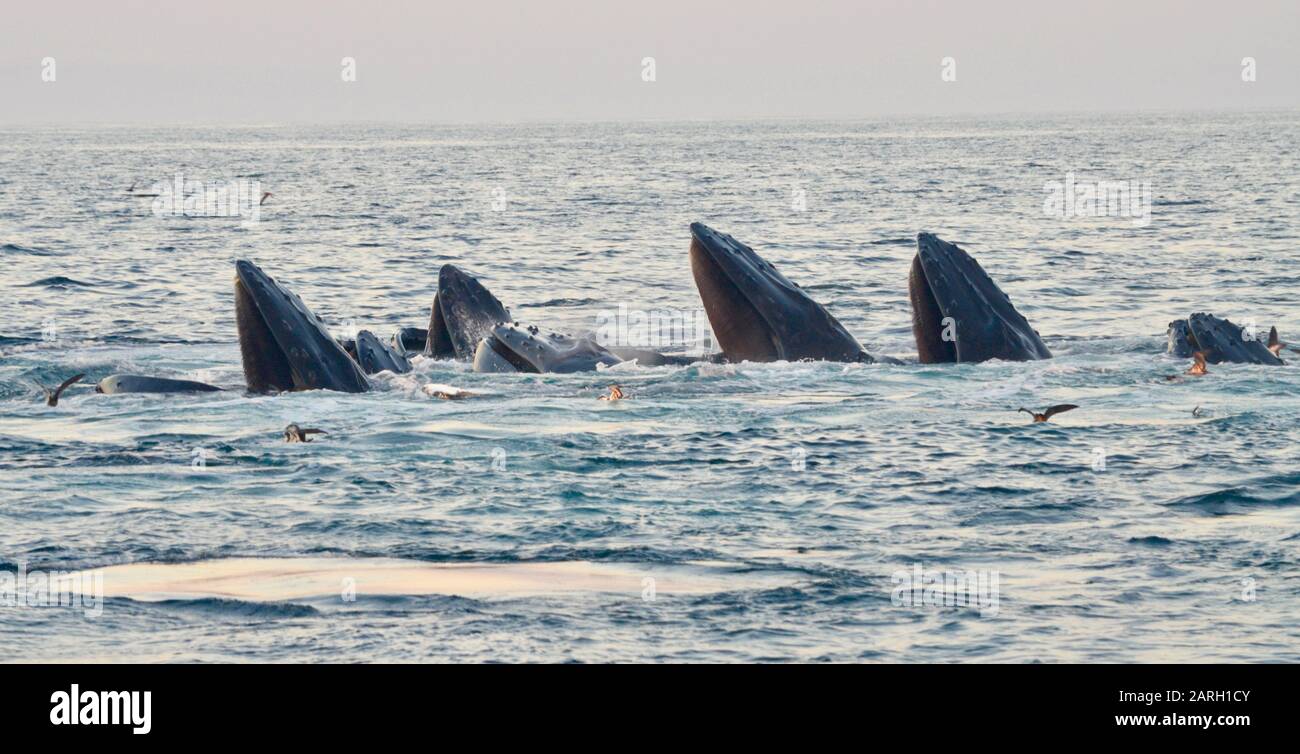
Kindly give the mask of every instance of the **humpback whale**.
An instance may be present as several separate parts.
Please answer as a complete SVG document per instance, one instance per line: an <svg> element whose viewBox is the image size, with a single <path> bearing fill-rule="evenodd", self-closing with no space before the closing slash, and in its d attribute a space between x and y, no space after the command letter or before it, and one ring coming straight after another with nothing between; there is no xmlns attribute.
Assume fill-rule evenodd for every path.
<svg viewBox="0 0 1300 754"><path fill-rule="evenodd" d="M732 237L697 222L690 225L692 240L689 253L693 276L716 339L728 360L763 362L805 359L850 362L871 362L875 361L830 313L750 248Z"/></svg>
<svg viewBox="0 0 1300 754"><path fill-rule="evenodd" d="M913 315L913 331L921 363L978 362L993 359L1021 361L1051 358L1051 354L1042 339L1010 302L1009 298L966 251L927 232L917 236L918 250L912 261L909 279L909 291Z"/></svg>
<svg viewBox="0 0 1300 754"><path fill-rule="evenodd" d="M317 389L326 389L347 392L365 392L370 385L358 365L330 335L323 324L303 303L299 297L286 289L249 260L238 260L236 264L235 294L237 326L246 384L250 392L259 393Z"/></svg>
<svg viewBox="0 0 1300 754"><path fill-rule="evenodd" d="M95 387L95 392L102 394L146 393L183 393L220 391L221 388L201 382L139 375L115 374L101 380Z"/></svg>
<svg viewBox="0 0 1300 754"><path fill-rule="evenodd" d="M479 343L498 324L511 321L508 311L477 279L449 263L440 268L438 290L434 298L424 351L426 357L474 360Z"/></svg>
<svg viewBox="0 0 1300 754"><path fill-rule="evenodd" d="M1285 363L1274 350L1260 340L1248 337L1244 329L1223 318L1208 313L1198 312L1185 319L1175 320L1168 324L1168 353L1180 357L1190 357L1200 351L1208 363L1238 363L1280 365ZM1276 337L1270 332L1270 343Z"/></svg>
<svg viewBox="0 0 1300 754"><path fill-rule="evenodd" d="M357 333L354 347L356 360L367 376L383 371L389 371L395 373L405 373L411 371L412 367L405 354L397 351L377 338L374 334L367 330L362 330Z"/></svg>
<svg viewBox="0 0 1300 754"><path fill-rule="evenodd" d="M428 331L405 327L393 336L394 346L400 341L407 350L415 350L413 342L417 336L423 339L423 354L427 357L473 360L478 371L578 371L594 369L597 362L605 364L636 359L641 366L684 365L701 360L682 354L668 354L645 348L598 345L595 336L541 335L537 328L529 328L529 334L539 341L529 349L543 348L564 354L549 356L536 363L526 359L517 363L498 356L497 351L511 349L499 339L484 349L483 342L492 337L494 328L511 322L508 310L479 280L451 264L442 266L439 275L439 287L433 303ZM580 354L599 353L595 360ZM559 365L560 369L547 369L546 364ZM520 332L517 322L514 329Z"/></svg>
<svg viewBox="0 0 1300 754"><path fill-rule="evenodd" d="M621 359L590 338L553 334L543 334L536 327L522 328L512 324L494 326L489 334L480 341L476 350L473 365L474 372L503 372L568 373L594 370L601 366L608 366L619 363Z"/></svg>
<svg viewBox="0 0 1300 754"><path fill-rule="evenodd" d="M917 341L917 354L923 364L995 360L1026 361L1053 357L1047 345L1009 298L968 252L929 233L919 233L917 237L917 254L913 258L907 286L911 300L911 330Z"/></svg>

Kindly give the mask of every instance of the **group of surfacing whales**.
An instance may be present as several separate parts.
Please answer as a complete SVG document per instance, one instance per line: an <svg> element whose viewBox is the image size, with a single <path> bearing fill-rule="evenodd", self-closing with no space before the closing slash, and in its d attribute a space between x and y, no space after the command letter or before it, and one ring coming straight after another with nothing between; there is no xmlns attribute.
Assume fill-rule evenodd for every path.
<svg viewBox="0 0 1300 754"><path fill-rule="evenodd" d="M471 361L475 372L569 373L587 371L633 359L644 365L685 364L700 360L765 362L808 360L903 363L894 358L873 356L821 305L743 242L694 222L689 255L693 276L721 353L699 359L642 349L601 346L593 337L550 333L512 321L506 307L475 278L449 263L442 267L427 329L402 328L386 343L365 329L352 340L336 340L301 300L248 260L236 261L235 306L246 387L251 394L320 389L359 393L371 389L367 374L411 371L410 355ZM929 233L919 233L908 280L914 333L920 363L967 363L997 359L1019 361L1051 358L1050 350L1001 289L966 251ZM1187 374L1204 374L1206 363L1284 364L1275 327L1266 344L1247 336L1242 328L1210 314L1197 313L1168 325L1168 352L1196 360ZM121 374L105 378L95 387L98 393L169 393L215 391L222 388L191 381ZM1063 403L1040 412L1027 411L1037 423L1077 406ZM315 429L286 428L286 440L305 442ZM46 394L51 406L71 381ZM623 397L616 385L607 398ZM439 392L436 397L453 398L458 394Z"/></svg>

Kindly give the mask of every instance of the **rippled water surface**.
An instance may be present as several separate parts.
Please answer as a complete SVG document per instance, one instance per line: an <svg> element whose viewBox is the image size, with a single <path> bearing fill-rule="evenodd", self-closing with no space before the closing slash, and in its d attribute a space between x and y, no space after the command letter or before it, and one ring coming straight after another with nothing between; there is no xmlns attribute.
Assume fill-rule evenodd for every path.
<svg viewBox="0 0 1300 754"><path fill-rule="evenodd" d="M1219 365L1206 378L1166 381L1187 365L1163 353L1166 322L1202 309L1300 339L1300 131L1295 113L696 124L0 129L0 569L76 570L149 563L152 590L113 589L97 618L70 607L0 607L0 629L17 659L336 661L453 660L1300 661L1300 374L1295 367ZM379 375L372 393L244 396L233 309L233 259L253 258L337 329L424 326L442 263L453 262L477 275L521 320L575 332L593 328L601 311L699 308L688 262L688 223L698 220L743 239L828 307L869 350L913 361L905 366L798 363L637 367L583 375L477 375L458 363L418 360L412 375ZM906 274L921 229L958 243L976 256L1041 333L1057 358L1028 364L915 365ZM255 225L218 217L155 217L150 201L126 193L179 175L200 181L255 180L273 194ZM1075 179L1150 182L1151 222L1044 215L1045 182ZM998 572L998 608L895 606L893 573L919 565L928 571ZM200 396L96 396L87 385L117 371L199 379L235 390ZM262 569L211 563L231 580L195 592L169 586L166 565L230 558L274 558ZM438 579L455 563L526 578L533 589L511 590L493 577L446 589ZM51 410L33 385L88 374ZM284 444L279 433L290 421L329 430L312 444ZM1034 426L1017 407L1078 403L1081 408ZM482 393L471 401L437 401L420 388L434 382ZM366 579L413 569L431 577L403 588ZM292 581L295 562L313 563L312 584L340 582L337 590ZM620 403L595 400L615 381L631 396Z"/></svg>

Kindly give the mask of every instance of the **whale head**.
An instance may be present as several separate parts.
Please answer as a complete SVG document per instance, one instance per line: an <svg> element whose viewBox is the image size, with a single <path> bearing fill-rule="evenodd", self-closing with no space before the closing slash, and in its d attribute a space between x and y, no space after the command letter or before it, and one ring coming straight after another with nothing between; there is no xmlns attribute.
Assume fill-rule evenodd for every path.
<svg viewBox="0 0 1300 754"><path fill-rule="evenodd" d="M1279 355L1270 350L1262 338L1251 336L1248 330L1225 319L1203 312L1197 312L1184 319L1171 322L1168 331L1168 352L1176 356L1189 357L1198 352L1203 353L1207 364L1242 363L1272 365L1280 365L1285 363Z"/></svg>
<svg viewBox="0 0 1300 754"><path fill-rule="evenodd" d="M357 333L354 358L365 374L369 375L387 371L399 374L411 371L412 367L405 355L381 340L368 330L362 330Z"/></svg>
<svg viewBox="0 0 1300 754"><path fill-rule="evenodd" d="M750 248L727 234L718 232L700 223L690 225L692 240L689 254L694 279L717 342L729 360L764 362L783 360L873 361L860 345L830 313Z"/></svg>
<svg viewBox="0 0 1300 754"><path fill-rule="evenodd" d="M478 344L497 324L510 321L509 313L496 297L474 277L450 264L444 264L440 270L438 290L433 302L424 355L429 357L468 360L473 359Z"/></svg>
<svg viewBox="0 0 1300 754"><path fill-rule="evenodd" d="M235 296L237 325L246 383L249 392L260 393L299 390L324 389L346 392L363 392L369 389L367 380L351 357L330 335L324 325L303 303L299 297L285 288L250 261L240 259L236 263Z"/></svg>
<svg viewBox="0 0 1300 754"><path fill-rule="evenodd" d="M1051 358L1050 351L1037 333L1011 303L1008 297L967 252L928 233L920 233L917 238L918 250L912 262L909 280L909 291L913 314L913 330L921 363L977 362L993 359L1020 361Z"/></svg>
<svg viewBox="0 0 1300 754"><path fill-rule="evenodd" d="M579 338L555 333L545 334L533 326L526 328L511 324L494 326L490 333L479 342L474 359L474 371L480 372L570 373L595 370L600 367L618 363L622 360L590 338Z"/></svg>

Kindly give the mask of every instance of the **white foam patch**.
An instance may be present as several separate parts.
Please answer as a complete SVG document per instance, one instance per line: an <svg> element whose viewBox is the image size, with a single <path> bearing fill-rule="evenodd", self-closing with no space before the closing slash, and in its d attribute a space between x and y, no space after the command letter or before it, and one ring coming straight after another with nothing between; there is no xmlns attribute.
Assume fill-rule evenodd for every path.
<svg viewBox="0 0 1300 754"><path fill-rule="evenodd" d="M422 385L420 389L424 395L434 398L445 399L448 397L456 398L463 397L470 397L480 395L480 393L469 391L452 385L437 383L430 383Z"/></svg>

